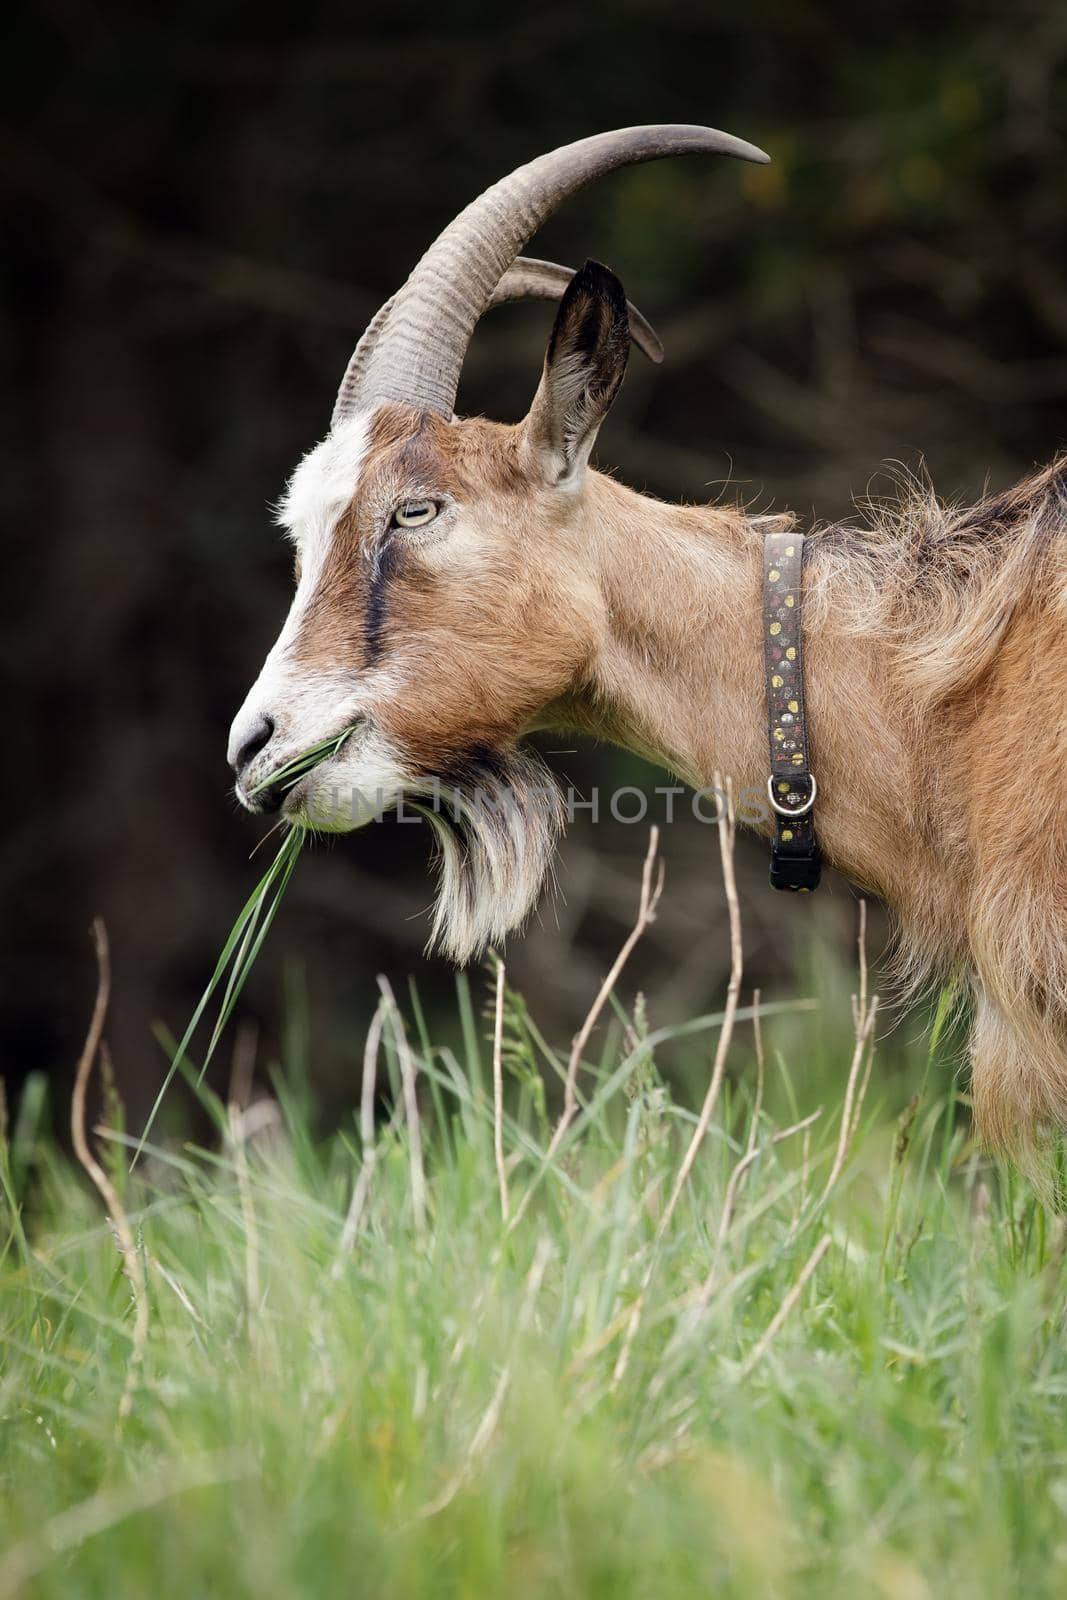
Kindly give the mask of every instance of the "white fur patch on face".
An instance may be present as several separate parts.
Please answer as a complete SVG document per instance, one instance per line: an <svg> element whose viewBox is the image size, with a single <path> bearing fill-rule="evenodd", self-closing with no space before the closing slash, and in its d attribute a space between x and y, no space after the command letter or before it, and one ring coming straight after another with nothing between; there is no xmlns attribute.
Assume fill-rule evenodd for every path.
<svg viewBox="0 0 1067 1600"><path fill-rule="evenodd" d="M276 516L301 552L301 576L284 625L231 728L228 756L232 764L255 728L268 716L278 730L267 755L273 767L343 729L347 713L357 714L371 687L370 674L360 675L360 694L351 672L311 673L292 659L306 611L314 596L337 521L355 493L366 453L372 412L349 419L305 456L290 479ZM245 784L257 782L257 774L250 770Z"/></svg>
<svg viewBox="0 0 1067 1600"><path fill-rule="evenodd" d="M367 449L373 412L365 412L348 419L305 455L291 476L276 511L276 519L296 542L313 541L324 533L328 534L355 491Z"/></svg>

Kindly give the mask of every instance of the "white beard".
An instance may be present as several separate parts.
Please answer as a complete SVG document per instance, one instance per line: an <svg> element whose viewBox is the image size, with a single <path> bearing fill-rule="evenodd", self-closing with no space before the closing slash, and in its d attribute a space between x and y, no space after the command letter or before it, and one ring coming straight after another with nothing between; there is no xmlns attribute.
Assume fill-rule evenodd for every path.
<svg viewBox="0 0 1067 1600"><path fill-rule="evenodd" d="M550 871L555 848L563 826L564 808L559 788L539 755L515 748L484 763L474 763L459 781L440 780L419 791L406 790L409 803L428 820L435 834L438 891L428 949L440 951L458 964L465 964L521 926L533 908Z"/></svg>

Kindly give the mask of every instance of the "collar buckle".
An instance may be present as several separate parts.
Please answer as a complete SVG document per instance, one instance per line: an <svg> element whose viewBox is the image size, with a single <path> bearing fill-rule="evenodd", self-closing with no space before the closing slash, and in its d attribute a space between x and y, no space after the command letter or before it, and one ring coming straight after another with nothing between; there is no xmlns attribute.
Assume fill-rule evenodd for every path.
<svg viewBox="0 0 1067 1600"><path fill-rule="evenodd" d="M773 775L767 779L767 790L769 802L774 812L781 817L798 818L808 815L813 809L817 794L817 783L813 774L803 774L788 780ZM782 803L775 795L775 784L788 783L788 791L784 798L788 803L796 793L799 804ZM810 793L805 800L797 791L800 787L810 784Z"/></svg>

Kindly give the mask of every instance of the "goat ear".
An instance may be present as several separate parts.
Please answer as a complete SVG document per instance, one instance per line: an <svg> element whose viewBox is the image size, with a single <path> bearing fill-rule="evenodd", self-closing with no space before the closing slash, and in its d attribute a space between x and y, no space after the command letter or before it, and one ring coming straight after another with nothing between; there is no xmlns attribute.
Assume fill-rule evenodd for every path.
<svg viewBox="0 0 1067 1600"><path fill-rule="evenodd" d="M599 428L617 394L625 372L630 346L630 331L626 298L622 285L612 272L596 261L587 261L571 280L561 300L547 350L543 374L526 423L527 443L548 483L571 489L579 484Z"/></svg>

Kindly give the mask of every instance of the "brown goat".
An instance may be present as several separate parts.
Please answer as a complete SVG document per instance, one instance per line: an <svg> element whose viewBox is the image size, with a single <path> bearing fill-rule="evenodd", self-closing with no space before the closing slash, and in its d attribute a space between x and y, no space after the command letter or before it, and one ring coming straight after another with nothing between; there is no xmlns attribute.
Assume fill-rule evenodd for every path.
<svg viewBox="0 0 1067 1600"><path fill-rule="evenodd" d="M298 588L288 620L233 728L230 753L243 803L262 811L262 782L306 747L353 727L344 747L283 797L289 816L324 827L355 828L404 795L424 802L446 784L451 804L427 811L440 839L443 874L432 937L460 961L522 922L541 888L560 823L559 793L521 737L538 727L589 732L653 758L694 786L728 772L737 790L762 789L767 771L761 623L761 555L764 533L789 519L750 518L742 508L664 505L586 467L597 432L623 379L633 322L618 280L593 262L577 273L515 259L529 235L565 193L621 162L704 148L761 160L761 153L708 129L627 129L551 153L488 191L449 227L365 334L345 376L330 433L293 474L281 515L297 546ZM803 600L808 715L824 857L895 911L906 975L965 974L974 990L973 1089L979 1129L990 1141L1024 1148L1044 1126L1067 1124L1067 854L1059 836L1058 755L1067 738L1052 661L1067 620L1067 591L1055 557L1067 519L1067 462L1062 461L969 510L948 510L921 488L861 523L820 528L809 537ZM477 317L493 300L531 292L562 297L532 409L516 427L454 417L459 365Z"/></svg>

